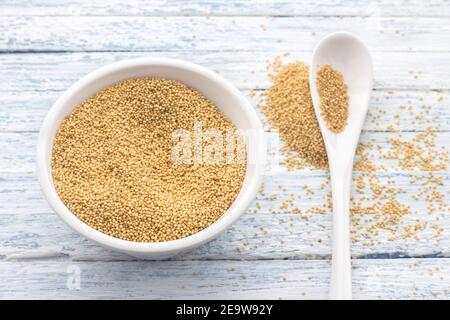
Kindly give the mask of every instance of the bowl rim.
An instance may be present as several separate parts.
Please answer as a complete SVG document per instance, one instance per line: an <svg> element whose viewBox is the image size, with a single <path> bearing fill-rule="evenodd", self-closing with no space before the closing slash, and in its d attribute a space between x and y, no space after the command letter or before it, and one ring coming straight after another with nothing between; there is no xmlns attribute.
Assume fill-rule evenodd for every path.
<svg viewBox="0 0 450 320"><path fill-rule="evenodd" d="M218 236L236 221L246 210L254 199L262 181L266 156L266 143L261 123L255 111L248 100L244 97L242 93L228 81L215 72L199 65L189 62L177 59L145 57L141 58L128 59L112 63L92 71L70 86L57 100L53 105L44 120L39 135L37 145L37 176L45 198L53 209L66 224L83 236L105 247L126 253L147 254L167 254L185 251L205 243ZM51 171L51 165L47 164L45 150L49 143L53 145L54 141L51 134L51 129L57 117L62 110L65 104L70 102L72 96L97 79L118 71L143 65L151 66L176 67L188 72L197 73L216 83L239 101L238 105L242 112L247 116L256 137L254 140L256 145L253 149L255 158L254 173L251 177L247 177L248 167L247 165L245 179L250 179L247 187L239 191L240 201L234 201L231 207L217 220L206 228L190 236L174 240L159 242L136 242L113 237L95 229L82 221L64 205L54 186Z"/></svg>

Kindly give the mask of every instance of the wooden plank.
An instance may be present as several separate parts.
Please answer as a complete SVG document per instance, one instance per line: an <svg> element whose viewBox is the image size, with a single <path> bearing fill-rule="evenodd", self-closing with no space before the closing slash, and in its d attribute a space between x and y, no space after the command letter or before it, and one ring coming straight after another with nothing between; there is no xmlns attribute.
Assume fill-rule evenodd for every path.
<svg viewBox="0 0 450 320"><path fill-rule="evenodd" d="M380 89L373 92L369 114L362 130L369 131L389 131L394 129L401 131L422 131L431 126L437 131L448 131L450 127L450 109L449 105L450 97L450 91L439 92L435 91L412 91L408 90L394 91ZM0 107L0 132L26 132L39 131L43 120L52 105L62 93L61 91L51 91L45 92L37 91L25 92L5 92L2 96L2 103ZM244 95L248 97L253 106L257 106L262 100L260 96L265 90L255 92L251 90L243 89ZM268 124L264 121L265 129L269 130ZM263 121L264 115L259 111L258 112ZM430 107L430 111L423 110ZM416 117L422 117L419 121Z"/></svg>
<svg viewBox="0 0 450 320"><path fill-rule="evenodd" d="M361 36L373 51L450 51L450 25L448 18L435 18L329 17L173 17L70 16L4 16L0 21L0 51L6 52L49 51L164 51L209 50L241 52L245 51L260 52L312 50L318 39L338 29L353 32Z"/></svg>
<svg viewBox="0 0 450 320"><path fill-rule="evenodd" d="M210 0L194 1L181 0L174 2L162 1L129 0L125 3L118 0L111 0L106 3L81 0L64 1L64 6L57 0L40 0L31 2L24 0L5 0L0 3L0 15L16 15L19 11L21 15L42 16L48 15L55 16L63 15L126 16L266 16L395 16L418 16L422 17L429 16L450 16L450 7L447 1L441 0L421 1L421 0L377 2L366 0L349 1L341 0L335 0L322 2L312 0L300 1L285 1L261 0L256 2L235 0L231 1Z"/></svg>
<svg viewBox="0 0 450 320"><path fill-rule="evenodd" d="M0 262L2 287L0 298L5 299L188 299L327 299L329 284L330 266L328 261L302 261L270 260L259 263L248 261L217 261L151 262L140 261L118 262L73 262L63 259L62 261ZM353 260L353 294L355 299L449 299L450 271L450 259L393 259L370 260Z"/></svg>
<svg viewBox="0 0 450 320"><path fill-rule="evenodd" d="M267 74L267 64L275 58L278 54L282 55L284 51L248 52L206 52L202 51L166 52L130 52L90 53L12 54L0 54L0 68L2 77L0 79L0 92L7 92L11 94L21 95L25 92L46 92L50 94L54 91L66 90L74 82L93 70L110 63L130 58L145 57L161 57L182 59L193 62L216 71L241 89L266 89L270 83ZM373 52L374 74L374 89L413 90L450 89L450 81L448 75L450 64L448 53L430 52ZM309 61L311 57L311 51L291 51L290 55L281 59L286 63L294 60Z"/></svg>
<svg viewBox="0 0 450 320"><path fill-rule="evenodd" d="M327 196L330 191L327 175L321 172L303 171L273 172L264 177L264 194L259 194L245 215L223 235L216 240L195 250L175 258L177 260L206 259L233 259L244 260L267 259L309 259L319 257L328 257L331 251L330 242L332 216L327 206ZM38 183L33 175L17 174L2 174L0 182L0 249L0 255L10 259L27 259L35 257L55 258L66 255L75 260L129 260L128 256L118 254L105 250L81 237L67 227L52 211L42 196ZM438 210L429 215L427 208L429 202L423 197L413 201L413 196L423 190L421 183L411 183L412 178L427 177L428 173L380 173L375 175L381 185L389 185L388 180L395 180L395 187L404 191L396 197L400 204L412 206L409 214L402 216L392 232L378 230L378 234L370 233L353 241L352 252L354 257L450 256L450 226L447 210ZM447 204L450 199L450 177L446 171L434 175L442 179L444 184L435 190L443 193ZM426 224L424 230L417 232L418 238L402 236L406 226L418 223ZM352 230L357 234L378 219L373 220L353 221ZM300 209L302 213L294 213L291 209L283 209L283 203L290 198L291 193L295 195L294 207ZM352 194L356 201L362 201L365 194L356 193L354 185ZM324 213L309 213L310 208L324 208ZM362 218L375 218L374 214L368 214ZM303 188L306 183L312 194Z"/></svg>

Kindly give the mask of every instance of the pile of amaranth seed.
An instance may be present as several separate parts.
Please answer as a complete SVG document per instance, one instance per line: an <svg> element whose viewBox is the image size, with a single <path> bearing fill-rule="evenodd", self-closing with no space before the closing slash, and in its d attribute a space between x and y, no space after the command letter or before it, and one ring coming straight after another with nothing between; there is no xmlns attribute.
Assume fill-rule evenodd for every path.
<svg viewBox="0 0 450 320"><path fill-rule="evenodd" d="M271 126L277 129L285 145L286 164L291 168L301 167L308 165L317 168L326 168L328 165L326 152L324 144L312 103L309 86L309 66L302 62L295 62L284 65L281 64L279 58L271 65L272 73L269 74L272 83L266 94L266 103L263 110Z"/></svg>
<svg viewBox="0 0 450 320"><path fill-rule="evenodd" d="M79 218L92 227L104 233L122 239L141 242L157 242L177 239L191 235L205 228L218 219L232 204L241 188L246 169L245 161L237 161L230 163L177 163L173 161L172 154L174 143L172 133L180 129L192 131L196 123L201 122L204 131L211 127L224 133L237 128L208 100L200 93L177 81L154 78L139 78L123 81L103 90L81 103L62 123L57 133L52 156L52 173L56 189L65 205Z"/></svg>

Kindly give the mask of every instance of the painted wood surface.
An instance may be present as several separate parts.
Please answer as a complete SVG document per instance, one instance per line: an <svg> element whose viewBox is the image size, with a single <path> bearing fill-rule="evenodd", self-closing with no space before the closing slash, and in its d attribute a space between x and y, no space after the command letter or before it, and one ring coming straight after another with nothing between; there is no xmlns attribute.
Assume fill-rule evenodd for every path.
<svg viewBox="0 0 450 320"><path fill-rule="evenodd" d="M303 211L326 204L326 197L330 190L327 172L309 169L290 171L280 162L278 135L265 123L266 134L272 150L264 179L264 194L260 194L245 215L221 237L193 251L163 262L145 262L103 249L77 235L60 221L44 200L35 177L35 145L40 125L48 110L65 89L88 72L109 63L135 57L166 57L184 59L213 69L228 79L247 95L255 108L260 101L259 95L268 88L267 64L279 55L285 61L300 60L309 61L312 48L323 35L338 30L354 31L366 41L372 50L375 74L371 111L364 126L361 143L373 143L382 150L392 148L386 140L398 137L412 142L416 134L432 126L436 132L435 149L448 150L450 138L450 3L446 1L302 1L258 1L257 5L247 1L145 1L139 0L102 2L42 0L32 2L6 0L0 4L0 298L228 298L293 299L326 298L329 274L331 215L329 208L322 214L297 214L281 209L283 202L293 194L300 197L295 205ZM423 186L411 182L428 176L430 172L402 169L398 162L375 153L368 157L376 165L386 167L371 173L384 185L395 179L395 186L404 190L397 197L399 201L412 207L411 213L402 217L402 224L427 223L428 227L419 232L419 238L402 238L402 225L393 233L370 234L352 242L355 298L450 299L450 211L443 209L428 213L428 201L413 198ZM444 202L450 204L450 174L449 169L433 172L443 183L436 189L444 194ZM81 290L69 290L67 268L81 271ZM369 173L356 170L354 180ZM353 195L357 200L364 197L353 188ZM306 181L313 194L302 188Z"/></svg>

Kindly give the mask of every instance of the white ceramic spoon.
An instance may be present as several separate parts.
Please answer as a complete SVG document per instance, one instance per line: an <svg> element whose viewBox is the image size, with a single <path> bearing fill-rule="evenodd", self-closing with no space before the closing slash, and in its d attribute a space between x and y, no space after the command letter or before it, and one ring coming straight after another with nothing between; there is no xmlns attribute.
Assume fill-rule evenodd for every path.
<svg viewBox="0 0 450 320"><path fill-rule="evenodd" d="M368 108L370 95L372 90L372 61L368 49L360 39L348 32L336 32L322 39L314 51L310 69L310 87L313 104L327 151L332 187L333 209L332 263L332 268L330 288L330 299L352 299L350 236L350 219L349 212L350 192L353 162L356 148ZM318 67L329 64L341 72L348 87L349 103L349 114L347 124L343 131L337 134L328 130L320 114L320 102L316 85L316 78Z"/></svg>

